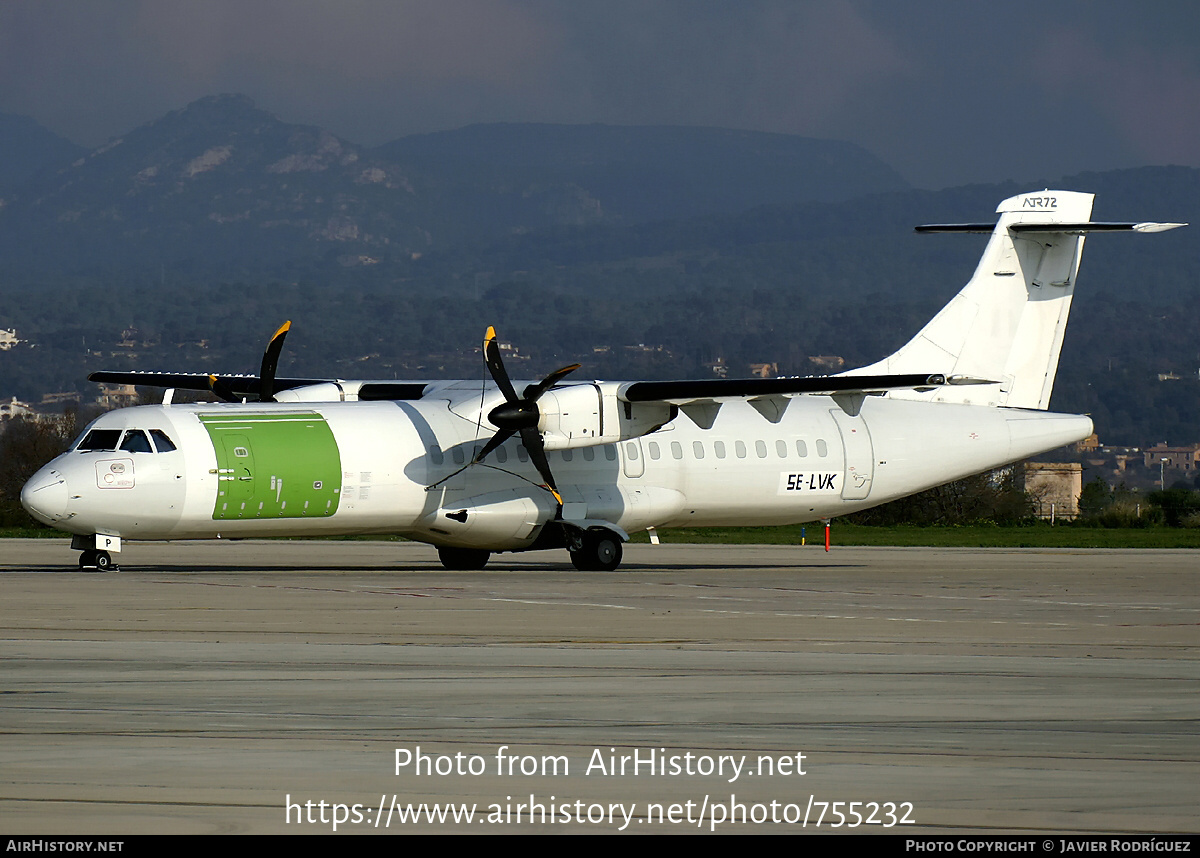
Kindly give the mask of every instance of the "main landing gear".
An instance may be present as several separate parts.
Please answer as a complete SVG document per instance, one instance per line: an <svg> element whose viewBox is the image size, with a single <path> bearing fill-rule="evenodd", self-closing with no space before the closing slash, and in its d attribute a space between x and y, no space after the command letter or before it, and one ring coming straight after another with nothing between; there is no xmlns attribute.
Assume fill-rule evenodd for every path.
<svg viewBox="0 0 1200 858"><path fill-rule="evenodd" d="M620 538L611 532L600 530L590 530L578 535L577 539L571 539L568 548L572 562L579 571L614 571L621 562L623 551Z"/></svg>
<svg viewBox="0 0 1200 858"><path fill-rule="evenodd" d="M594 527L584 530L576 526L563 526L550 532L551 538L547 544L534 544L531 549L567 548L574 566L580 571L613 571L620 565L623 553L621 535L604 527ZM437 548L440 561L446 569L458 571L482 570L490 559L491 552L486 549L442 546Z"/></svg>
<svg viewBox="0 0 1200 858"><path fill-rule="evenodd" d="M108 551L93 549L84 549L81 554L79 560L79 569L84 570L92 570L101 572L118 571L119 567L113 563L111 555Z"/></svg>
<svg viewBox="0 0 1200 858"><path fill-rule="evenodd" d="M490 558L490 552L484 549L477 549L450 547L438 547L439 560L446 569L459 571L464 570L480 570L484 568Z"/></svg>

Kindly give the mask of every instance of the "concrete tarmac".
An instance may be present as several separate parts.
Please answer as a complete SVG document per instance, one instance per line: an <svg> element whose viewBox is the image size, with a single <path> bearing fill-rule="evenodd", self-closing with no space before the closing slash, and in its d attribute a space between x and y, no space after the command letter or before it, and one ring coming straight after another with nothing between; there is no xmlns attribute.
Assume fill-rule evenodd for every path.
<svg viewBox="0 0 1200 858"><path fill-rule="evenodd" d="M430 547L406 543L303 541L128 545L116 573L80 573L65 540L0 541L0 826L6 834L307 833L338 832L763 832L829 830L833 823L875 833L1196 833L1200 782L1200 553L1185 551L1003 550L633 545L616 573L576 573L562 552L498 556L484 572L445 572ZM474 805L473 821L399 821L409 803Z"/></svg>

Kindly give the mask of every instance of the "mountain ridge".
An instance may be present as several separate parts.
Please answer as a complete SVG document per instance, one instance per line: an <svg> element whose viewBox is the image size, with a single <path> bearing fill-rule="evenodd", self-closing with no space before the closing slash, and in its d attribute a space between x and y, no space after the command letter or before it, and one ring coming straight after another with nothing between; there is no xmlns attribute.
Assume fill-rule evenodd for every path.
<svg viewBox="0 0 1200 858"><path fill-rule="evenodd" d="M490 125L404 138L377 148L360 147L318 127L284 123L242 94L203 97L35 177L5 196L0 211L0 249L6 269L80 272L137 267L183 266L265 271L282 264L328 263L332 269L414 258L427 252L570 225L643 222L686 215L729 212L784 199L825 199L906 186L891 169L853 144L729 130L668 127Z"/></svg>

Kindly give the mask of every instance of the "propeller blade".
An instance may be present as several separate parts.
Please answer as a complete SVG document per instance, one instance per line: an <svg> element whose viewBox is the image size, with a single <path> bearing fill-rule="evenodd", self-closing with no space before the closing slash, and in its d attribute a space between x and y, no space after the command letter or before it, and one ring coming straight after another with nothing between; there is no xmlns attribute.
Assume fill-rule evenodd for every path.
<svg viewBox="0 0 1200 858"><path fill-rule="evenodd" d="M259 402L274 402L276 371L284 340L290 328L290 319L280 327L273 336L264 352L260 372L260 385Z"/></svg>
<svg viewBox="0 0 1200 858"><path fill-rule="evenodd" d="M495 434L473 459L472 464L477 464L483 461L487 456L511 437L516 434L516 430L506 429L502 429Z"/></svg>
<svg viewBox="0 0 1200 858"><path fill-rule="evenodd" d="M227 384L217 376L213 374L209 374L208 379L209 388L213 393L221 399L227 402L237 402L241 401L241 397L237 396Z"/></svg>
<svg viewBox="0 0 1200 858"><path fill-rule="evenodd" d="M508 402L517 402L518 398L502 362L499 345L496 341L496 334L493 326L489 326L485 334L483 349L486 365L491 375Z"/></svg>
<svg viewBox="0 0 1200 858"><path fill-rule="evenodd" d="M559 369L549 375L539 383L528 385L523 392L524 399L535 402L541 397L544 392L552 387L559 382L562 378L581 367L581 364L573 364Z"/></svg>
<svg viewBox="0 0 1200 858"><path fill-rule="evenodd" d="M545 487L549 489L556 499L561 508L563 501L558 491L547 461L541 436L534 426L521 429L522 442L529 453L530 458L545 482Z"/></svg>

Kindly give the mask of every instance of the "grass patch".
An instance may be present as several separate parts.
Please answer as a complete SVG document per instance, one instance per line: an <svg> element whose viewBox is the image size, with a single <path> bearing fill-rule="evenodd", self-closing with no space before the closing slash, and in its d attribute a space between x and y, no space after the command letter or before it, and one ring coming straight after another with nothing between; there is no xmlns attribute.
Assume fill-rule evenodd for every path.
<svg viewBox="0 0 1200 858"><path fill-rule="evenodd" d="M70 534L49 528L33 526L26 527L18 526L0 527L0 539L5 538L70 538Z"/></svg>
<svg viewBox="0 0 1200 858"><path fill-rule="evenodd" d="M1099 528L1065 525L1036 524L1025 526L865 526L834 522L830 539L835 546L993 547L1118 548L1200 548L1200 528ZM773 527L660 529L660 540L670 543L801 545L803 527L809 545L823 545L824 527L818 524ZM648 535L643 531L632 535L632 543L647 543Z"/></svg>

